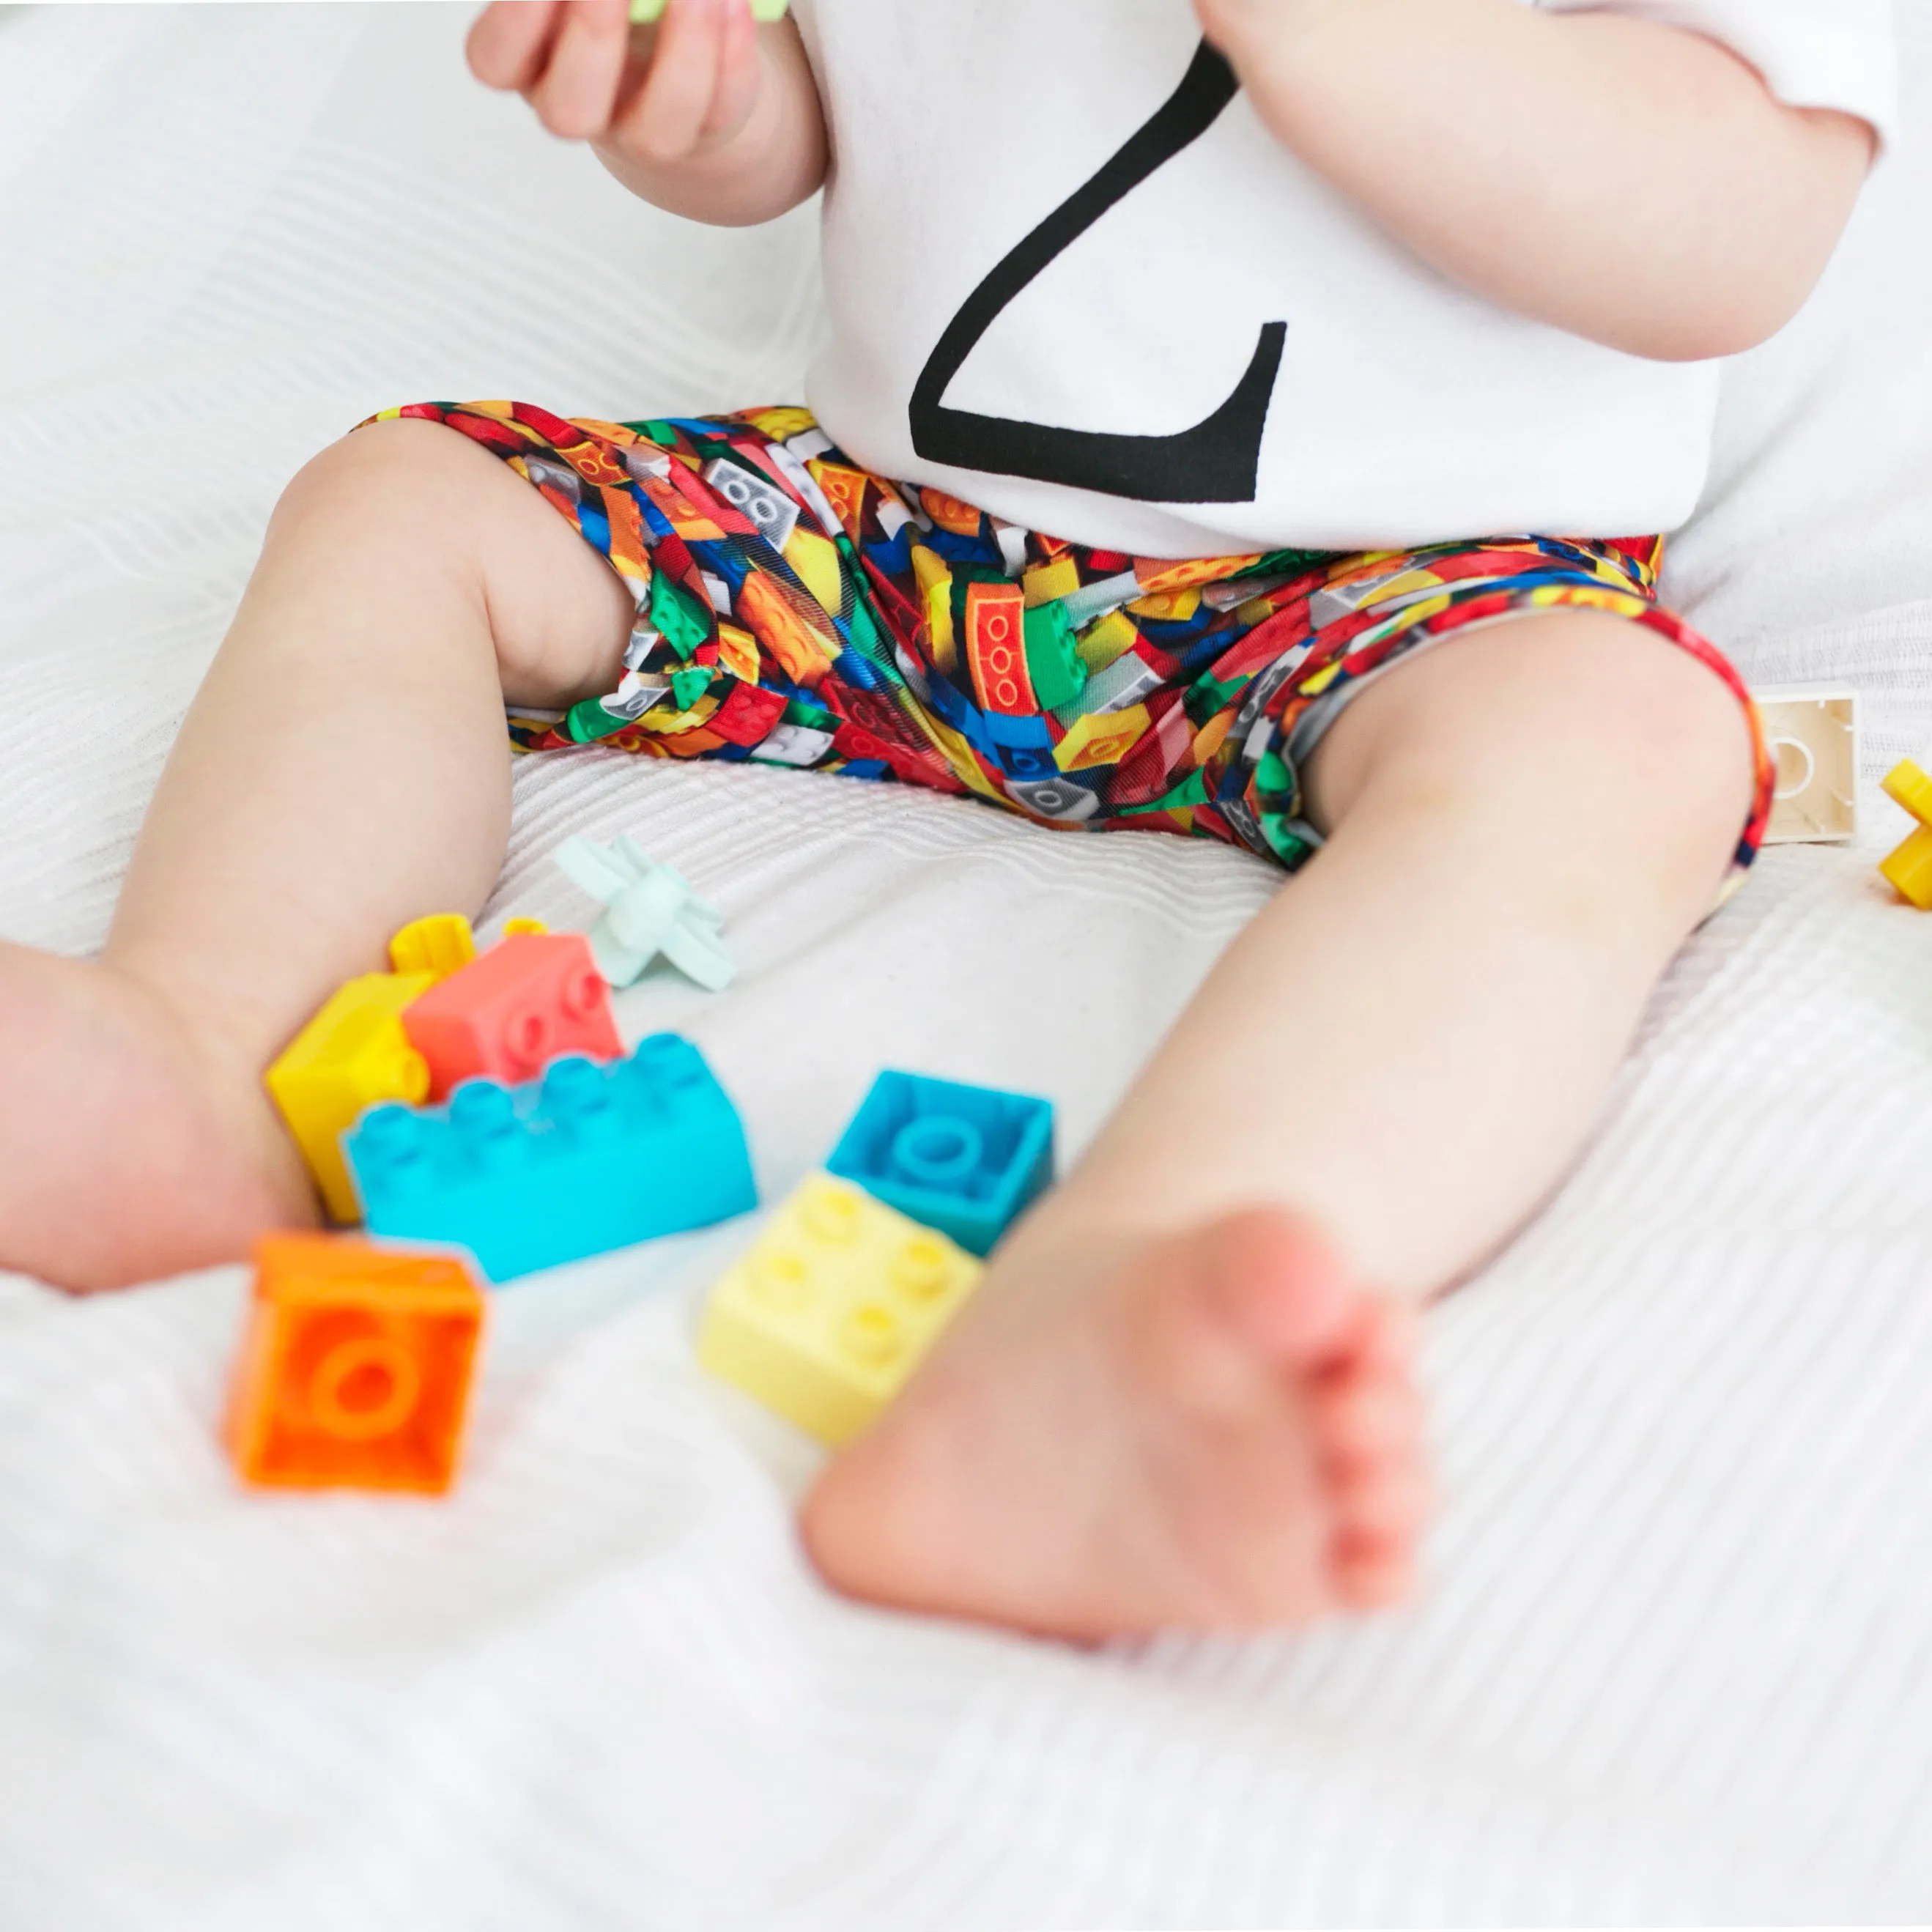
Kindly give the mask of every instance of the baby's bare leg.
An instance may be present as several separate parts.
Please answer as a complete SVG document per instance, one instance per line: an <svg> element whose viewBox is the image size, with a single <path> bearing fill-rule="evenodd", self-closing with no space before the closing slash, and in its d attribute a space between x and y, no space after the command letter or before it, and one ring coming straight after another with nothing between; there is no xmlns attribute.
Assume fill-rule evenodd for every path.
<svg viewBox="0 0 1932 1932"><path fill-rule="evenodd" d="M503 701L560 705L611 686L631 624L631 600L616 577L536 493L497 460L442 426L404 419L362 430L310 464L285 494L235 622L191 710L141 833L104 958L98 966L0 946L0 1064L10 1091L32 1098L0 1120L0 1263L75 1287L111 1286L236 1256L262 1227L314 1217L308 1183L261 1090L261 1070L308 1016L345 978L382 968L388 934L429 911L480 910L496 877L508 831L510 789Z"/></svg>
<svg viewBox="0 0 1932 1932"><path fill-rule="evenodd" d="M1566 611L1449 640L1368 688L1337 723L1311 772L1316 812L1333 840L1231 948L1084 1160L995 1259L980 1300L884 1424L834 1464L807 1506L808 1542L832 1580L868 1597L1087 1637L1170 1624L1261 1624L1392 1600L1404 1590L1426 1498L1418 1406L1396 1308L1451 1285L1522 1222L1574 1160L1656 978L1712 902L1749 807L1753 774L1746 722L1720 681L1658 635L1605 615Z"/></svg>

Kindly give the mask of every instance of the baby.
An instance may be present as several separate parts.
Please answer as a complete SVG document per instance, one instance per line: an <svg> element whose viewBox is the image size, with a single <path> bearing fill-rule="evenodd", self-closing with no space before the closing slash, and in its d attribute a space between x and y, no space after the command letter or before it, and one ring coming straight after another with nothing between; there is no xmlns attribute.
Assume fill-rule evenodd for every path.
<svg viewBox="0 0 1932 1932"><path fill-rule="evenodd" d="M1429 1504L1410 1316L1506 1241L1574 1160L1654 982L1756 848L1770 784L1748 698L1722 657L1655 600L1660 549L1702 485L1720 359L1769 337L1802 304L1846 223L1888 121L1893 52L1882 0L812 0L761 27L744 0L673 0L659 27L632 30L622 0L500 0L473 28L471 64L658 206L718 224L762 222L823 190L831 338L802 408L614 424L496 401L394 410L316 457L287 488L239 611L167 764L98 964L0 947L0 1068L32 1104L0 1115L0 1264L89 1289L238 1258L262 1229L314 1221L317 1204L262 1090L262 1070L326 995L419 914L483 906L499 872L510 815L504 717L516 742L786 765L934 787L1072 831L1136 828L1232 842L1298 874L1230 949L1078 1167L996 1254L977 1301L886 1419L829 1465L803 1511L808 1549L834 1585L872 1600L1071 1636L1294 1622L1402 1598Z"/></svg>

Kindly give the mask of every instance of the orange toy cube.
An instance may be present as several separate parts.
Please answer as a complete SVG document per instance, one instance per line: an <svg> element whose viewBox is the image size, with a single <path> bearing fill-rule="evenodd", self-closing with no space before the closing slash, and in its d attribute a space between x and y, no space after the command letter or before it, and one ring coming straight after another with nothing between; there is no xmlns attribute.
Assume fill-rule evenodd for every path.
<svg viewBox="0 0 1932 1932"><path fill-rule="evenodd" d="M422 994L404 1013L404 1030L430 1068L432 1102L441 1102L465 1079L484 1076L512 1087L534 1081L560 1056L578 1053L603 1062L622 1058L624 1052L610 1007L609 988L582 934L519 934L506 939Z"/></svg>
<svg viewBox="0 0 1932 1932"><path fill-rule="evenodd" d="M460 1259L384 1250L358 1239L291 1233L265 1237L257 1246L255 1297L235 1378L226 1435L238 1471L248 1481L266 1486L446 1492L455 1474L484 1306L484 1294Z"/></svg>

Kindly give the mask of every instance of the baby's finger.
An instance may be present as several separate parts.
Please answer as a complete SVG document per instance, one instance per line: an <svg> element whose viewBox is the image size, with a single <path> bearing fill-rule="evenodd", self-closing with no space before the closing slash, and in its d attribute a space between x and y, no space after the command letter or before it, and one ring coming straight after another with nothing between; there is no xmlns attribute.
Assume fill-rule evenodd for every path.
<svg viewBox="0 0 1932 1932"><path fill-rule="evenodd" d="M494 0L474 22L466 42L467 62L477 80L492 88L519 92L531 86L542 73L560 8L560 0Z"/></svg>
<svg viewBox="0 0 1932 1932"><path fill-rule="evenodd" d="M719 61L712 100L701 132L705 137L723 137L734 133L751 116L763 79L758 50L758 32L748 5L738 0L728 9L721 34Z"/></svg>
<svg viewBox="0 0 1932 1932"><path fill-rule="evenodd" d="M682 160L696 146L704 130L717 85L723 34L730 11L724 0L670 0L646 83L619 131L626 146L651 160L666 163Z"/></svg>
<svg viewBox="0 0 1932 1932"><path fill-rule="evenodd" d="M528 93L532 104L545 126L561 138L580 140L602 134L608 127L624 73L629 38L628 0L566 0L566 11L543 74Z"/></svg>

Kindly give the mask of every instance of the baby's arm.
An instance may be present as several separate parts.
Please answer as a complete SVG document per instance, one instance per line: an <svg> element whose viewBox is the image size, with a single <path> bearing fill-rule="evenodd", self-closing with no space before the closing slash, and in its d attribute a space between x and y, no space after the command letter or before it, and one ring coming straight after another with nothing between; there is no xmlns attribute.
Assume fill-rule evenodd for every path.
<svg viewBox="0 0 1932 1932"><path fill-rule="evenodd" d="M1665 360L1695 359L1736 352L1774 334L1802 306L1834 248L1873 158L1874 135L1867 124L1846 114L1784 106L1748 66L1712 40L1610 13L1537 13L1513 0L1196 0L1207 32L1234 66L1256 109L1279 140L1389 232L1448 275L1507 308L1631 353Z"/></svg>
<svg viewBox="0 0 1932 1932"><path fill-rule="evenodd" d="M661 27L632 29L626 0L496 0L479 18L470 37L471 68L487 85L523 93L554 134L591 142L610 172L637 194L672 212L715 225L740 226L768 220L806 200L824 182L828 149L819 97L796 27L788 20L761 28L754 26L748 0L673 0Z"/></svg>

